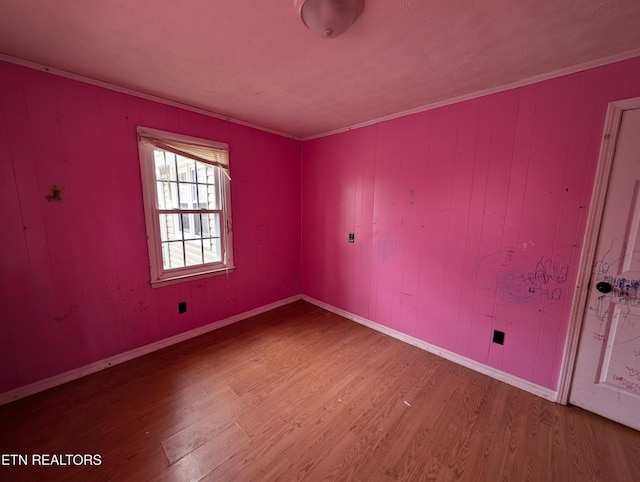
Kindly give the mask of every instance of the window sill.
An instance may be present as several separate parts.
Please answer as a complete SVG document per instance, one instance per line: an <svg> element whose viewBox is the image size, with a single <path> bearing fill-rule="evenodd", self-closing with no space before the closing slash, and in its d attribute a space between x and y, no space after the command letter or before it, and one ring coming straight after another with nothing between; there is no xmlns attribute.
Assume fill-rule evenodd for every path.
<svg viewBox="0 0 640 482"><path fill-rule="evenodd" d="M174 284L202 279L211 277L225 275L231 273L235 270L235 265L230 267L192 274L186 274L172 277L168 276L161 279L151 281L151 285L153 288L157 288Z"/></svg>

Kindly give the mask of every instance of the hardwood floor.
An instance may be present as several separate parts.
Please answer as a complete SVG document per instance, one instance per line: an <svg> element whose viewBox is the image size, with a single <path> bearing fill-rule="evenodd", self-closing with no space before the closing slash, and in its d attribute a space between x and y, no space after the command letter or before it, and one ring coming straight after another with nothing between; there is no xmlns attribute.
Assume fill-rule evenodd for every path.
<svg viewBox="0 0 640 482"><path fill-rule="evenodd" d="M0 466L0 480L235 481L316 480L553 481L640 481L640 433L576 408L560 406L440 358L301 301L8 405L0 407L0 454L22 454L28 456L28 465ZM32 454L100 454L100 466L32 466Z"/></svg>

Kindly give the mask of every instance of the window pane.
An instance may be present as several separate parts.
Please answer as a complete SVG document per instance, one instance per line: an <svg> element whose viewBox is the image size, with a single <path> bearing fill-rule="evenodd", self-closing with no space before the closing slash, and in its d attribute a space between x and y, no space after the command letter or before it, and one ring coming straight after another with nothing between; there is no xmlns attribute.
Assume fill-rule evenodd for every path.
<svg viewBox="0 0 640 482"><path fill-rule="evenodd" d="M199 209L220 209L216 190L216 186L210 185L198 184L198 191Z"/></svg>
<svg viewBox="0 0 640 482"><path fill-rule="evenodd" d="M209 221L209 236L216 238L220 238L220 213L210 213L208 221Z"/></svg>
<svg viewBox="0 0 640 482"><path fill-rule="evenodd" d="M219 213L209 213L207 214L202 214L203 225L206 225L205 230L202 236L205 237L211 236L212 237L220 237L220 220L221 218Z"/></svg>
<svg viewBox="0 0 640 482"><path fill-rule="evenodd" d="M178 177L178 181L194 182L196 181L195 177L195 173L196 163L194 160L177 155L176 157L177 161Z"/></svg>
<svg viewBox="0 0 640 482"><path fill-rule="evenodd" d="M161 182L156 182L156 197L157 195L156 203L156 207L160 209L166 209L167 201L167 193L165 193L165 187L165 183ZM166 186L168 188L170 186Z"/></svg>
<svg viewBox="0 0 640 482"><path fill-rule="evenodd" d="M198 209L196 194L196 185L188 183L179 183L180 197L180 209Z"/></svg>
<svg viewBox="0 0 640 482"><path fill-rule="evenodd" d="M175 160L174 162L175 156L171 153L158 149L154 149L153 153L154 155L156 179L159 180L163 180L176 181Z"/></svg>
<svg viewBox="0 0 640 482"><path fill-rule="evenodd" d="M201 264L203 263L202 246L202 240L198 239L199 240L185 241L186 263L187 266L191 266Z"/></svg>
<svg viewBox="0 0 640 482"><path fill-rule="evenodd" d="M184 239L193 239L200 236L196 232L196 227L195 218L199 214L182 214L182 227Z"/></svg>
<svg viewBox="0 0 640 482"><path fill-rule="evenodd" d="M204 263L222 262L222 255L221 242L220 238L210 238L203 240L204 246Z"/></svg>
<svg viewBox="0 0 640 482"><path fill-rule="evenodd" d="M214 166L197 161L196 160L197 170L197 182L205 184L206 183L214 183Z"/></svg>
<svg viewBox="0 0 640 482"><path fill-rule="evenodd" d="M184 253L183 244L180 240L179 242L170 242L162 243L163 259L163 263L164 269L171 269L184 267Z"/></svg>
<svg viewBox="0 0 640 482"><path fill-rule="evenodd" d="M216 223L219 218L219 214L209 213L205 213L201 215L202 223L202 237L218 236L218 234L215 234L217 229L218 229Z"/></svg>
<svg viewBox="0 0 640 482"><path fill-rule="evenodd" d="M172 182L170 182L171 202L171 207L172 209L176 209L180 207L178 193L178 183Z"/></svg>
<svg viewBox="0 0 640 482"><path fill-rule="evenodd" d="M161 240L166 241L181 240L182 238L180 222L180 214L160 214L159 217Z"/></svg>
<svg viewBox="0 0 640 482"><path fill-rule="evenodd" d="M179 208L178 203L177 191L178 187L177 183L173 182L156 182L157 204L158 209L175 209Z"/></svg>

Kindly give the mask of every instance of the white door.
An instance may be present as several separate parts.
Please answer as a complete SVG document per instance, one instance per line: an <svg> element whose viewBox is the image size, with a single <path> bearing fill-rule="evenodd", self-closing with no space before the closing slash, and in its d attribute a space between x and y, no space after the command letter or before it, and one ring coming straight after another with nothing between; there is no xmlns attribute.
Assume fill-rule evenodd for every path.
<svg viewBox="0 0 640 482"><path fill-rule="evenodd" d="M569 399L570 403L634 428L640 431L640 108L623 110L615 142L612 167L589 288L580 341Z"/></svg>

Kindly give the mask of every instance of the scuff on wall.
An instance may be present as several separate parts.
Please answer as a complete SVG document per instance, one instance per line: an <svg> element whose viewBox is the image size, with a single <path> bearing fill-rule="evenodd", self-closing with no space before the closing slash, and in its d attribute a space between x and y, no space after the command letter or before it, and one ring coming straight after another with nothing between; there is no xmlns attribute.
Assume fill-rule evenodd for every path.
<svg viewBox="0 0 640 482"><path fill-rule="evenodd" d="M62 201L64 192L64 187L58 184L50 184L47 193L45 197L49 201Z"/></svg>

